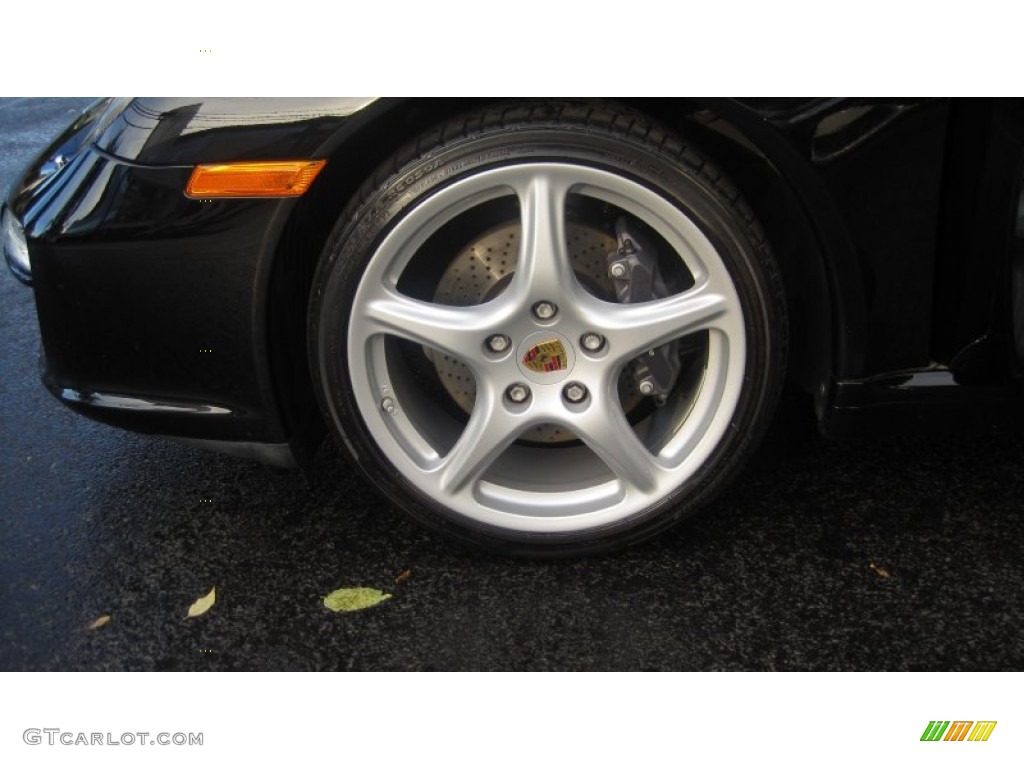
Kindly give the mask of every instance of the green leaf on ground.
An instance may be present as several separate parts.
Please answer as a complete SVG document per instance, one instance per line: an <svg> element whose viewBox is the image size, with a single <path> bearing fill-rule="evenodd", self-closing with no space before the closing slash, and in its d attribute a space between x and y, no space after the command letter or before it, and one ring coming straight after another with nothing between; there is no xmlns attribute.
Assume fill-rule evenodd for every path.
<svg viewBox="0 0 1024 768"><path fill-rule="evenodd" d="M215 594L215 588L214 586L208 594L196 600L189 608L187 618L192 618L205 613L214 605L216 597Z"/></svg>
<svg viewBox="0 0 1024 768"><path fill-rule="evenodd" d="M361 610L376 605L393 596L379 590L371 588L361 587L357 588L346 588L334 590L324 598L324 606L335 612L345 612Z"/></svg>

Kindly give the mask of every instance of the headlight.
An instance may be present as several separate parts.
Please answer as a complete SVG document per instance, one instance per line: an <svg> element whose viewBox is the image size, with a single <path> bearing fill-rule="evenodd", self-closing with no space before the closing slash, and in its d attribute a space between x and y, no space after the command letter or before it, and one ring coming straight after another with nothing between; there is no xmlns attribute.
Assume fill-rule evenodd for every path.
<svg viewBox="0 0 1024 768"><path fill-rule="evenodd" d="M17 218L5 205L3 209L2 222L2 245L4 256L11 271L21 280L27 283L31 281L31 269L25 232Z"/></svg>

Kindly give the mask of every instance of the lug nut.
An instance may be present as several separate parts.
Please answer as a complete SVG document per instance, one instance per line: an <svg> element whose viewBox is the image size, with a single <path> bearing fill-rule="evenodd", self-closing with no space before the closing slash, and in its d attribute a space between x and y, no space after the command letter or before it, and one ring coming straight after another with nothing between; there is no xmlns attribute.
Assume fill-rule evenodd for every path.
<svg viewBox="0 0 1024 768"><path fill-rule="evenodd" d="M392 414L396 411L396 406L393 399L389 397L385 397L381 403L381 407L384 412L388 414Z"/></svg>
<svg viewBox="0 0 1024 768"><path fill-rule="evenodd" d="M511 341L509 337L501 334L497 334L489 337L486 342L488 349L494 353L500 353L504 352L509 348Z"/></svg>
<svg viewBox="0 0 1024 768"><path fill-rule="evenodd" d="M654 394L655 388L654 384L649 378L642 380L639 384L639 390L643 395L648 396Z"/></svg>
<svg viewBox="0 0 1024 768"><path fill-rule="evenodd" d="M627 273L627 267L622 261L611 263L609 270L609 274L612 278L619 279L625 278Z"/></svg>
<svg viewBox="0 0 1024 768"><path fill-rule="evenodd" d="M548 320L552 318L556 315L557 311L556 305L548 301L539 301L533 307L533 312L538 319L544 320Z"/></svg>
<svg viewBox="0 0 1024 768"><path fill-rule="evenodd" d="M601 335L594 332L586 332L580 339L581 346L586 350L592 352L598 352L604 345L604 339Z"/></svg>
<svg viewBox="0 0 1024 768"><path fill-rule="evenodd" d="M509 386L506 391L506 396L511 402L519 404L524 402L529 398L530 394L529 388L526 385L517 383Z"/></svg>
<svg viewBox="0 0 1024 768"><path fill-rule="evenodd" d="M563 391L563 394L566 400L571 403L580 403L587 397L587 391L585 386L577 382L571 382L566 385Z"/></svg>

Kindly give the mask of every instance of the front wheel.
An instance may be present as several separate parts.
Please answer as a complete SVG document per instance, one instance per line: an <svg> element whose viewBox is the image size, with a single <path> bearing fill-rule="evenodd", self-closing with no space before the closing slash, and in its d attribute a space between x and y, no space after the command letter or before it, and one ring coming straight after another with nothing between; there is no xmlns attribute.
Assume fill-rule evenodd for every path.
<svg viewBox="0 0 1024 768"><path fill-rule="evenodd" d="M340 220L318 268L310 311L310 350L321 403L333 429L371 479L415 518L462 541L516 555L578 554L615 548L647 538L699 507L732 478L763 432L781 387L786 343L785 310L776 265L749 210L722 175L695 150L631 112L570 104L481 111L421 137L417 153L398 153Z"/></svg>

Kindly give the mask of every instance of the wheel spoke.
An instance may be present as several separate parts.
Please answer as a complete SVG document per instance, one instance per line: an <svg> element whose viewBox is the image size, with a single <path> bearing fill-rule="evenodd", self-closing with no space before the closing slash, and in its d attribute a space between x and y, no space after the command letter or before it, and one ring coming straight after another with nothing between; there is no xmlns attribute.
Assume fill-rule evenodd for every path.
<svg viewBox="0 0 1024 768"><path fill-rule="evenodd" d="M552 299L563 295L576 284L568 252L565 225L565 207L568 185L555 174L538 172L516 190L520 200L522 229L521 246L516 267L514 287L525 297Z"/></svg>
<svg viewBox="0 0 1024 768"><path fill-rule="evenodd" d="M601 458L623 483L643 493L649 493L655 488L661 468L643 443L639 440L618 404L610 399L604 407L591 407L585 415L576 418L567 426L596 454Z"/></svg>
<svg viewBox="0 0 1024 768"><path fill-rule="evenodd" d="M630 305L614 305L607 308L595 319L612 339L616 357L620 359L628 359L674 339L703 330L717 328L729 335L730 301L724 296L702 287L656 301Z"/></svg>
<svg viewBox="0 0 1024 768"><path fill-rule="evenodd" d="M496 320L496 313L486 305L478 305L471 307L456 307L420 301L383 289L378 296L364 304L364 315L368 336L377 333L391 334L466 360L473 359L488 326Z"/></svg>
<svg viewBox="0 0 1024 768"><path fill-rule="evenodd" d="M438 482L440 491L447 494L457 494L478 479L516 438L526 425L500 409L499 396L486 389L478 392L476 403L469 420L462 434L440 465Z"/></svg>

